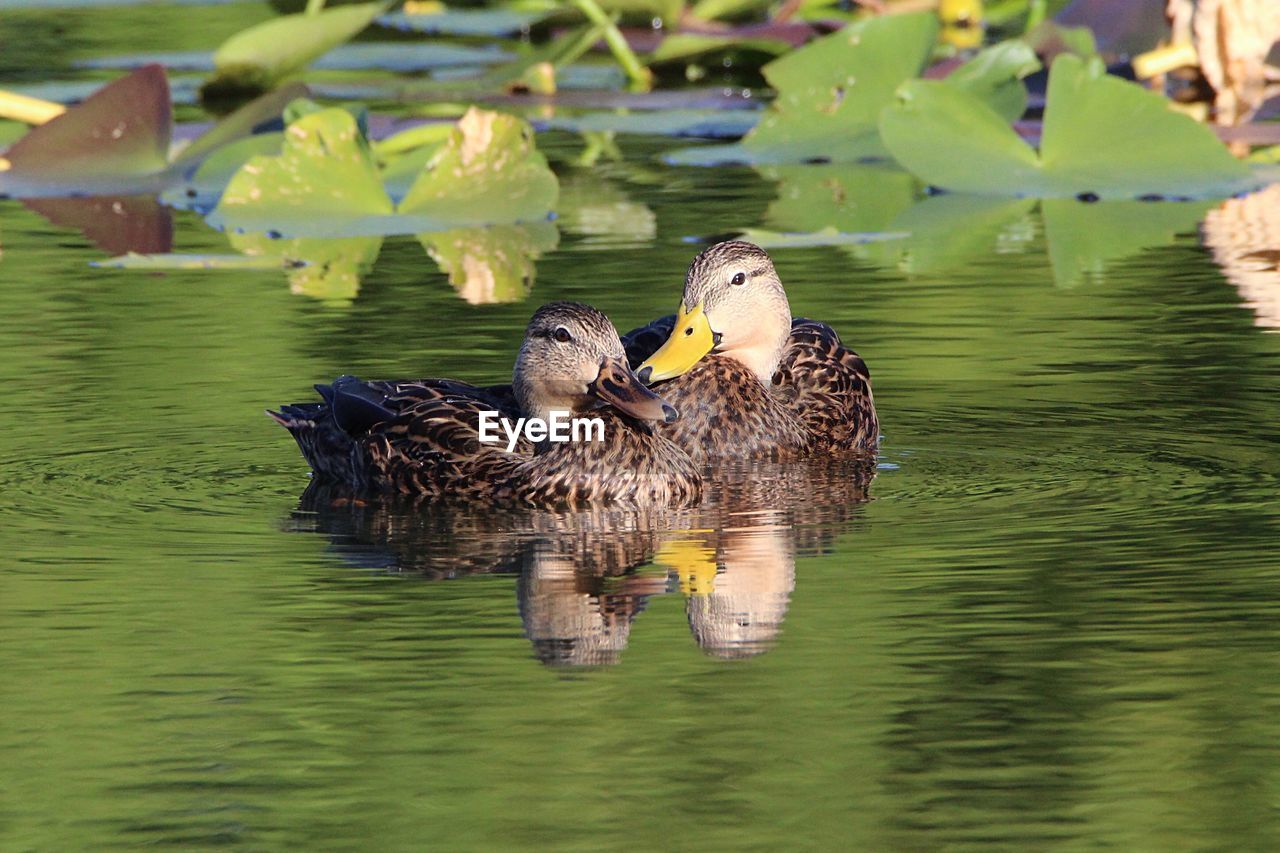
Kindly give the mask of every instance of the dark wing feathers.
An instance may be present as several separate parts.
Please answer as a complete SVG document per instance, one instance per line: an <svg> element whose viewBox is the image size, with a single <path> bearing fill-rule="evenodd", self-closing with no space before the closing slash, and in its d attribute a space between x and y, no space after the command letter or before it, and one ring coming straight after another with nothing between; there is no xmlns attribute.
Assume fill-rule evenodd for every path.
<svg viewBox="0 0 1280 853"><path fill-rule="evenodd" d="M443 495L488 477L501 478L504 469L531 455L533 449L523 437L512 455L505 452L505 444L488 444L479 442L479 412L493 409L505 417L517 417L515 400L509 384L478 388L456 380L364 381L345 375L330 385L316 386L325 401L289 405L270 415L292 433L307 461L320 479L348 483L364 489Z"/></svg>
<svg viewBox="0 0 1280 853"><path fill-rule="evenodd" d="M676 315L668 315L657 319L645 326L632 330L621 338L630 366L635 369L657 351L670 335L675 325Z"/></svg>

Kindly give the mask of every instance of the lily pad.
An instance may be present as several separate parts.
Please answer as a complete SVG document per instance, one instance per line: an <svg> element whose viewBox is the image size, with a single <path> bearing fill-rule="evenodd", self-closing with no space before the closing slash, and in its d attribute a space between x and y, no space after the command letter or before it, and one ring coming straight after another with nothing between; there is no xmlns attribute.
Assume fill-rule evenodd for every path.
<svg viewBox="0 0 1280 853"><path fill-rule="evenodd" d="M470 36L508 36L525 32L551 14L550 10L542 11L525 11L495 8L491 9L445 9L437 13L415 14L400 12L379 16L375 21L381 26L391 29L437 35Z"/></svg>
<svg viewBox="0 0 1280 853"><path fill-rule="evenodd" d="M236 34L222 44L214 54L215 78L209 87L217 88L268 89L281 80L300 71L314 60L350 39L365 28L387 8L387 3L378 2L329 8L314 14L301 13L282 16L249 28Z"/></svg>
<svg viewBox="0 0 1280 853"><path fill-rule="evenodd" d="M936 16L928 12L872 17L802 47L765 66L762 72L779 95L758 125L737 145L693 148L670 153L666 159L672 164L703 165L731 162L768 163L819 160L851 161L885 155L876 124L881 110L890 103L899 85L920 73L931 52L937 32Z"/></svg>
<svg viewBox="0 0 1280 853"><path fill-rule="evenodd" d="M1022 79L1040 69L1040 63L1031 47L1022 41L1010 40L984 50L945 78L946 83L964 89L980 99L1008 121L1013 121L1023 116L1027 106L1027 93Z"/></svg>
<svg viewBox="0 0 1280 853"><path fill-rule="evenodd" d="M383 187L371 152L351 113L341 108L329 108L306 115L289 125L285 133L282 149L278 156L255 155L231 178L211 219L228 228L250 232L280 231L300 220L330 228L350 225L364 218L389 216L393 206Z"/></svg>
<svg viewBox="0 0 1280 853"><path fill-rule="evenodd" d="M759 112L753 109L670 109L666 110L616 111L598 111L576 116L556 116L549 119L534 121L538 127L576 132L601 132L710 138L738 138L749 131L758 121Z"/></svg>
<svg viewBox="0 0 1280 853"><path fill-rule="evenodd" d="M274 156L280 153L284 139L282 131L259 134L238 139L221 147L205 159L190 177L180 184L166 189L161 196L165 203L173 207L207 212L216 206L223 191L239 170L254 156Z"/></svg>
<svg viewBox="0 0 1280 853"><path fill-rule="evenodd" d="M471 108L459 121L448 139L427 165L426 169L406 194L400 205L400 213L433 215L459 225L483 225L544 219L554 210L559 191L557 179L535 144L532 130L527 123L513 116Z"/></svg>
<svg viewBox="0 0 1280 853"><path fill-rule="evenodd" d="M377 70L406 73L458 66L492 65L511 60L513 55L493 45L471 46L442 43L420 43L390 42L341 45L303 65L319 70ZM104 70L127 70L153 63L163 65L171 71L209 72L217 69L214 52L206 51L170 51L130 54L84 60L76 63L77 67Z"/></svg>
<svg viewBox="0 0 1280 853"><path fill-rule="evenodd" d="M520 301L528 295L535 281L537 258L558 246L559 236L557 227L550 221L520 225L505 225L480 228L467 228L420 234L418 239L461 297L471 304L488 304Z"/></svg>
<svg viewBox="0 0 1280 853"><path fill-rule="evenodd" d="M1055 60L1050 76L1041 150L1038 154L1011 129L1005 118L969 91L942 83L912 80L901 87L896 103L884 110L880 124L882 137L895 158L923 181L948 190L988 195L1109 198L1117 199L1147 196L1218 197L1249 189L1259 183L1248 167L1232 157L1211 130L1170 109L1164 98L1107 74L1101 64L1064 53Z"/></svg>
<svg viewBox="0 0 1280 853"><path fill-rule="evenodd" d="M303 103L300 116L287 127L279 156L253 156L230 180L209 222L237 232L261 232L290 237L345 237L443 231L459 227L545 220L555 207L559 184L536 147L530 127L518 118L473 108L448 130L447 138L437 146L408 156L410 169L425 160L396 211L385 187L371 148L352 113L337 106L307 113ZM401 184L409 175L391 174Z"/></svg>

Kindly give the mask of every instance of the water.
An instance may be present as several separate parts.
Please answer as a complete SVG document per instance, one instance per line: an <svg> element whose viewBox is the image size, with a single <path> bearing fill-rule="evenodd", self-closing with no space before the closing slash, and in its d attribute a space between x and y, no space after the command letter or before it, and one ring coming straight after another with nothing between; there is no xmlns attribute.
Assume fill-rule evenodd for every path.
<svg viewBox="0 0 1280 853"><path fill-rule="evenodd" d="M1042 212L1030 204L911 243L775 252L795 313L830 321L871 365L885 436L875 475L830 467L737 469L703 509L673 513L443 514L308 495L304 463L262 408L311 396L310 383L343 374L504 379L529 313L553 298L592 302L624 329L673 310L696 237L748 226L798 230L795 176L742 169L667 169L653 159L670 141L620 137L625 161L588 170L569 166L582 142L555 132L539 138L568 185L599 208L566 216L523 301L469 305L412 238L388 238L357 292L323 300L292 291L282 271L97 271L105 251L14 201L0 202L0 495L0 672L0 836L6 849L54 849L140 845L613 849L1274 848L1280 843L1280 560L1276 557L1280 343L1269 196L1229 202L1116 250L1126 232L1097 205ZM849 225L903 215L872 175L823 175ZM172 223L178 251L226 252L226 239L187 212ZM1181 214L1147 205L1140 223Z"/></svg>

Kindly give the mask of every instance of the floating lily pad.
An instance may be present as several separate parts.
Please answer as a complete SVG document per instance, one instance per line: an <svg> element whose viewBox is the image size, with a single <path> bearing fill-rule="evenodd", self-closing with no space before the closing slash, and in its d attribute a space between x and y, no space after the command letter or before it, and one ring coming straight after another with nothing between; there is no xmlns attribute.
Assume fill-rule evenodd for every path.
<svg viewBox="0 0 1280 853"><path fill-rule="evenodd" d="M290 237L338 237L399 234L450 230L457 227L545 220L556 204L558 182L534 144L532 129L519 118L473 108L448 130L447 139L435 149L421 152L425 161L396 212L369 145L353 115L340 107L307 112L288 126L279 156L254 156L234 174L209 220L212 224L239 232L261 232Z"/></svg>
<svg viewBox="0 0 1280 853"><path fill-rule="evenodd" d="M234 175L224 192L212 219L227 228L251 232L289 232L289 225L301 222L341 232L344 225L354 227L360 219L390 216L393 204L385 192L372 155L351 113L339 108L328 108L302 117L288 126L279 156L254 156Z"/></svg>
<svg viewBox="0 0 1280 853"><path fill-rule="evenodd" d="M525 11L496 9L445 9L441 12L425 14L412 14L400 12L379 16L375 21L381 26L391 29L441 35L466 36L508 36L524 32L549 16L551 11Z"/></svg>
<svg viewBox="0 0 1280 853"><path fill-rule="evenodd" d="M759 112L753 109L670 109L662 110L592 112L577 116L559 116L534 122L538 127L579 132L607 132L707 138L739 138L758 122Z"/></svg>
<svg viewBox="0 0 1280 853"><path fill-rule="evenodd" d="M459 121L448 139L427 165L426 169L406 194L400 205L400 213L430 215L461 225L483 225L544 219L554 210L558 195L558 183L545 158L536 148L532 130L527 123L513 116L472 108Z"/></svg>
<svg viewBox="0 0 1280 853"><path fill-rule="evenodd" d="M471 304L487 304L520 301L528 295L535 281L537 258L558 246L559 236L557 227L550 221L520 225L504 225L480 228L467 228L420 234L418 239L461 297Z"/></svg>
<svg viewBox="0 0 1280 853"><path fill-rule="evenodd" d="M162 196L165 203L173 207L208 212L216 205L224 189L239 170L253 157L279 155L285 135L281 132L259 134L239 139L221 147L203 161L191 176L182 183L166 189Z"/></svg>
<svg viewBox="0 0 1280 853"><path fill-rule="evenodd" d="M1247 166L1233 158L1210 129L1172 110L1164 98L1107 74L1099 61L1086 62L1068 53L1057 57L1050 75L1041 150L1038 154L1010 128L1005 118L969 91L942 83L912 80L901 87L897 101L881 115L881 135L896 159L923 181L948 190L978 194L1059 197L1132 198L1144 196L1211 197L1241 192L1259 183Z"/></svg>
<svg viewBox="0 0 1280 853"><path fill-rule="evenodd" d="M1027 106L1027 91L1021 80L1040 69L1040 63L1031 47L1024 42L1011 40L984 50L945 78L945 83L962 88L983 101L1006 120L1013 121L1023 116Z"/></svg>
<svg viewBox="0 0 1280 853"><path fill-rule="evenodd" d="M241 31L222 44L214 54L215 77L208 88L268 89L281 80L300 71L316 59L359 33L388 7L386 2L331 7L314 14L303 13L281 16Z"/></svg>
<svg viewBox="0 0 1280 853"><path fill-rule="evenodd" d="M920 73L932 50L937 30L936 16L930 13L915 13L868 18L798 49L763 67L765 77L779 95L759 123L739 144L686 149L667 154L667 162L688 165L707 165L730 162L761 163L818 160L854 161L886 154L879 140L877 122L881 109L891 102L899 85Z"/></svg>

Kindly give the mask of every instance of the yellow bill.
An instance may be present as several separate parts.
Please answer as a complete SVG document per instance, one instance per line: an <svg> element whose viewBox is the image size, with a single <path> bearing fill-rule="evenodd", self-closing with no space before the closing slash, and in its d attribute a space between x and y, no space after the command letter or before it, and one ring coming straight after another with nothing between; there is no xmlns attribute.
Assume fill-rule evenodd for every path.
<svg viewBox="0 0 1280 853"><path fill-rule="evenodd" d="M673 378L686 372L715 347L717 337L710 326L701 304L689 311L682 302L672 333L666 342L636 371L642 382L650 383Z"/></svg>

